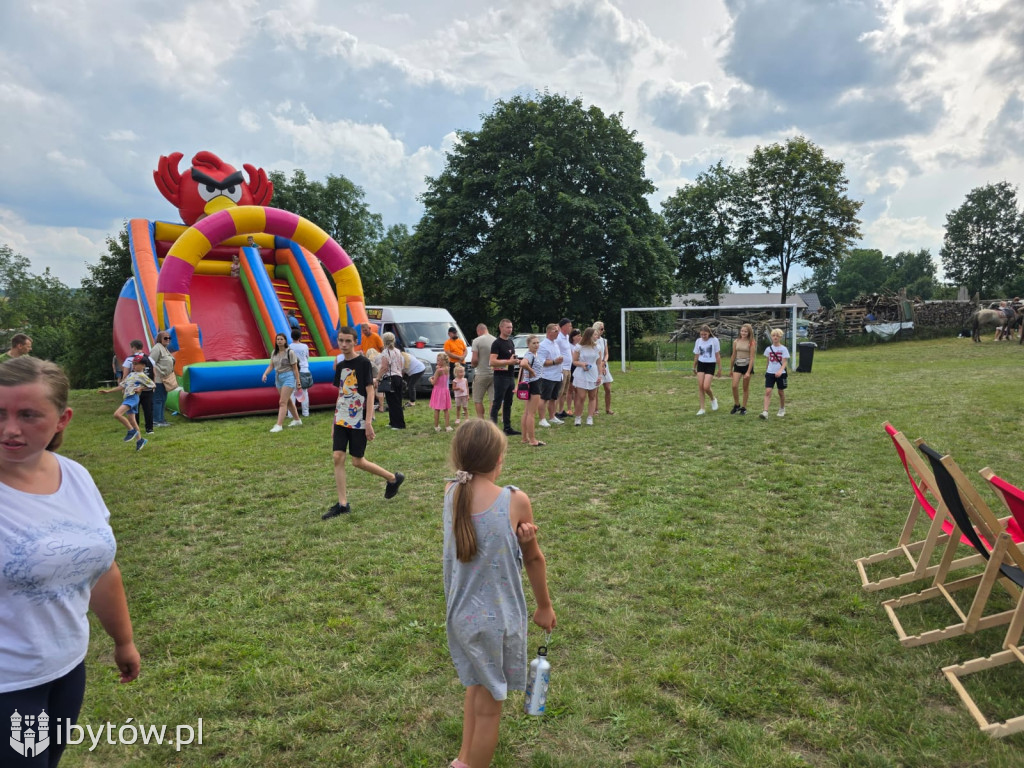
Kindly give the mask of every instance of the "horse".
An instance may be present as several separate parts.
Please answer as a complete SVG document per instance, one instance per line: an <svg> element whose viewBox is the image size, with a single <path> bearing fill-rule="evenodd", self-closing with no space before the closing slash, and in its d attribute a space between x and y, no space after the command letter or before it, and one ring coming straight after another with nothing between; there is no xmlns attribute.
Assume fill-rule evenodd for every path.
<svg viewBox="0 0 1024 768"><path fill-rule="evenodd" d="M969 322L969 326L972 330L972 340L978 343L981 343L980 333L981 329L997 328L1005 326L1012 326L1016 321L1016 317L1012 320L1000 309L980 309L971 315Z"/></svg>
<svg viewBox="0 0 1024 768"><path fill-rule="evenodd" d="M979 309L972 314L969 320L969 326L972 331L972 340L977 343L981 343L981 338L980 331L1002 326L1006 320L1006 316L998 309Z"/></svg>

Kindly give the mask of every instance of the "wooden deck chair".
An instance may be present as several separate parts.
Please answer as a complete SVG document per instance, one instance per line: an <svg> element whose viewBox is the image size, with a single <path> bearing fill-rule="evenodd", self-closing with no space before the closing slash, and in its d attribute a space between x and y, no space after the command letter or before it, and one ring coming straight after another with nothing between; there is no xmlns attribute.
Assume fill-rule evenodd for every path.
<svg viewBox="0 0 1024 768"><path fill-rule="evenodd" d="M988 657L981 657L956 665L944 667L942 671L982 730L995 739L1024 731L1024 715L1013 717L1001 722L989 722L962 683L961 678L977 672L1015 663L1024 664L1024 649L1020 645L1021 636L1024 631L1024 600L1019 600L1002 646L1004 650ZM1024 524L1024 491L1004 480L986 467L979 472L993 487L997 494L1003 501L1018 524Z"/></svg>
<svg viewBox="0 0 1024 768"><path fill-rule="evenodd" d="M955 525L942 507L932 473L905 436L887 422L882 426L891 439L911 485L913 497L908 515L895 548L857 559L855 563L864 589L871 592L903 585L915 581L934 577L940 564L931 564L935 551L941 551ZM911 568L898 575L871 581L867 571L868 566L903 556ZM975 553L952 562L948 568L952 570L984 563L983 557ZM924 521L923 511L930 521L925 539L911 542L918 523ZM962 536L962 543L971 548L969 540Z"/></svg>
<svg viewBox="0 0 1024 768"><path fill-rule="evenodd" d="M1024 585L1024 556L1000 520L994 515L950 456L941 456L919 439L917 445L928 460L943 504L956 525L947 544L931 587L921 591L883 602L883 606L904 647L913 647L1006 624L1013 620L1014 608L986 616L984 611L994 586L998 583L1006 589L1015 605L1020 599L1020 587ZM960 619L956 624L914 635L907 635L896 614L897 608L937 598L943 597ZM953 581L946 581L962 533L987 563L983 573ZM972 602L965 612L952 593L971 587L976 588Z"/></svg>

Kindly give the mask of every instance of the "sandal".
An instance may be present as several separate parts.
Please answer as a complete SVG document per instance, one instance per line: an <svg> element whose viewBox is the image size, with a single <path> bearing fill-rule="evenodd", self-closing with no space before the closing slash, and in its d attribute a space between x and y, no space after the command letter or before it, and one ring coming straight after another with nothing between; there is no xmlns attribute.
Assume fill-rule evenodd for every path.
<svg viewBox="0 0 1024 768"><path fill-rule="evenodd" d="M546 443L542 442L543 441L539 441L534 443L528 444L534 447L541 447L546 446Z"/></svg>

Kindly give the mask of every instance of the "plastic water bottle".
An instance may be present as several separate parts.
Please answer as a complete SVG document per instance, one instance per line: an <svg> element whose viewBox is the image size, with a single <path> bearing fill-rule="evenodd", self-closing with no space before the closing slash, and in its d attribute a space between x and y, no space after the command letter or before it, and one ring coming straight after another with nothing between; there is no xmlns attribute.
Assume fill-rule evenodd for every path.
<svg viewBox="0 0 1024 768"><path fill-rule="evenodd" d="M545 637L545 644L538 647L537 656L531 661L524 701L524 712L529 715L539 716L544 714L546 706L546 699L549 687L551 666L546 657L547 653L547 644L550 640L550 632Z"/></svg>

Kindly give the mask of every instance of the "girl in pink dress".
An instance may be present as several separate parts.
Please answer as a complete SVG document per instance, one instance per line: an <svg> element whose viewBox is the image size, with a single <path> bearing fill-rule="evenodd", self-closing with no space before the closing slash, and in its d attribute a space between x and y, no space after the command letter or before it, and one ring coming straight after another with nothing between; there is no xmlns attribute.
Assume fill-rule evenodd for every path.
<svg viewBox="0 0 1024 768"><path fill-rule="evenodd" d="M451 396L448 385L449 378L448 373L448 361L446 353L438 353L434 376L429 379L433 387L430 400L430 406L434 411L434 424L435 432L440 432L439 420L440 412L444 412L445 429L449 432L454 431L449 424L451 404Z"/></svg>

